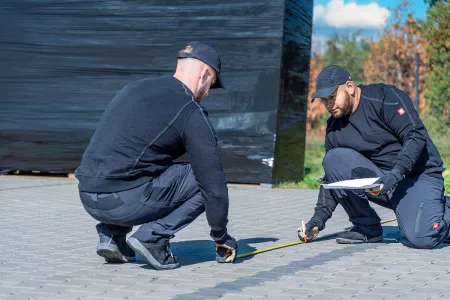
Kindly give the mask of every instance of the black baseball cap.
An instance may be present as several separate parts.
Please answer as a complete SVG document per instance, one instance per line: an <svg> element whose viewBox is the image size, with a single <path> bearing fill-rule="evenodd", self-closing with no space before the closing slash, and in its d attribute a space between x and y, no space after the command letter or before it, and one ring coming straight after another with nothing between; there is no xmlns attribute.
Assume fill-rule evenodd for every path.
<svg viewBox="0 0 450 300"><path fill-rule="evenodd" d="M333 94L337 90L338 86L352 80L351 76L350 76L349 72L340 66L336 65L331 65L324 68L319 74L316 81L316 91L313 97L311 102L313 102L315 98L322 98L327 97Z"/></svg>
<svg viewBox="0 0 450 300"><path fill-rule="evenodd" d="M195 41L187 44L187 46L192 46L192 52L178 52L178 59L187 58L194 58L200 60L208 65L215 70L217 75L217 79L215 83L211 87L211 89L224 88L224 86L220 74L221 65L221 61L219 55L216 50L211 47L211 46L207 44L202 42Z"/></svg>

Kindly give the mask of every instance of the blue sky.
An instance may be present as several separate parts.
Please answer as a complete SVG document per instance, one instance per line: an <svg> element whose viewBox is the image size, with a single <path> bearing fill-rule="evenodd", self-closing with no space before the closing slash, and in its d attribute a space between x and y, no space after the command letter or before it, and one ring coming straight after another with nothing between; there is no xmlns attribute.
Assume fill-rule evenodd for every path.
<svg viewBox="0 0 450 300"><path fill-rule="evenodd" d="M313 45L313 50L323 52L323 46L327 39L335 32L342 34L350 32L360 31L363 38L370 39L370 38L377 39L377 35L382 31L388 21L391 14L389 9L395 7L401 1L395 0L314 0ZM426 12L427 6L423 0L409 0L414 17L424 19L426 16Z"/></svg>

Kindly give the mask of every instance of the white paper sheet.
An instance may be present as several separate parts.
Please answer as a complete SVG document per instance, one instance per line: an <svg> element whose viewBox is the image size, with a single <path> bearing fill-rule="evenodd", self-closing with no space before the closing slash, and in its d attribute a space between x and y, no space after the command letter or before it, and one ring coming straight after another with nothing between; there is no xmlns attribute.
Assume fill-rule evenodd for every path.
<svg viewBox="0 0 450 300"><path fill-rule="evenodd" d="M380 178L363 178L361 179L357 179L341 181L328 184L322 184L322 186L326 189L364 189L375 188L380 186L380 184L375 184L374 182L378 180Z"/></svg>

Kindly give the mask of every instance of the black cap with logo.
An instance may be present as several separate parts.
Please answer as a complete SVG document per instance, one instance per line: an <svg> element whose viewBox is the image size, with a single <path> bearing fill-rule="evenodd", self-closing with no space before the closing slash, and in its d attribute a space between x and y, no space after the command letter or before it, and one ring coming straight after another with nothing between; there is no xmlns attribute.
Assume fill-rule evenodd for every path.
<svg viewBox="0 0 450 300"><path fill-rule="evenodd" d="M217 80L211 87L211 89L224 88L224 86L220 74L221 65L221 61L219 55L216 50L206 43L200 42L194 41L196 42L191 42L186 45L192 47L192 52L178 52L178 58L194 58L202 61L207 64L216 71L217 76Z"/></svg>
<svg viewBox="0 0 450 300"><path fill-rule="evenodd" d="M335 65L331 65L324 68L319 74L316 81L316 91L311 102L313 102L315 98L322 98L327 97L331 95L335 92L339 85L346 83L348 81L353 81L348 71L340 66Z"/></svg>

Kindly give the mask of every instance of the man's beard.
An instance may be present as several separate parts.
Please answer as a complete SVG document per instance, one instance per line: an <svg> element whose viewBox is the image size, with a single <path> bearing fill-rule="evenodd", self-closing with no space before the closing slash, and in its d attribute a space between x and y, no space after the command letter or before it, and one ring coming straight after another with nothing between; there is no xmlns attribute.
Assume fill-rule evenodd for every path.
<svg viewBox="0 0 450 300"><path fill-rule="evenodd" d="M201 99L206 96L206 95L208 91L208 90L205 85L204 87L200 88L197 94L197 97L196 99L199 103Z"/></svg>
<svg viewBox="0 0 450 300"><path fill-rule="evenodd" d="M337 113L332 113L333 117L337 119L342 117L350 115L352 111L353 106L351 100L349 93L347 91L343 91L345 92L344 106L339 109Z"/></svg>

